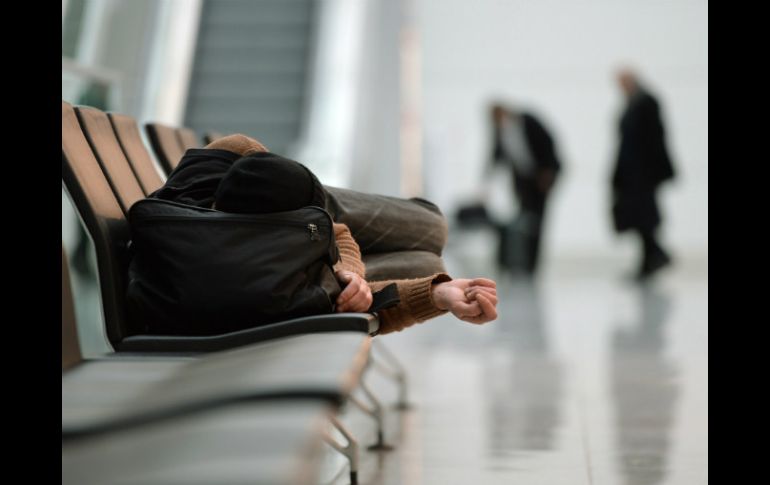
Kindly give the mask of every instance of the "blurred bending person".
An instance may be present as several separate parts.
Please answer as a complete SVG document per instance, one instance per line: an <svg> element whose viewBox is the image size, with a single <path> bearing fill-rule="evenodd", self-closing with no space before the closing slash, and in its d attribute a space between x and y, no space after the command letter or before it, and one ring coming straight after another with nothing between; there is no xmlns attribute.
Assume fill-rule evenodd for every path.
<svg viewBox="0 0 770 485"><path fill-rule="evenodd" d="M509 225L500 228L500 245L498 253L498 262L502 268L506 268L515 274L534 275L538 266L547 199L553 187L561 165L556 153L554 141L545 126L533 114L496 103L492 108L493 134L493 150L492 159L494 164L508 164L512 169L514 192L519 204L519 213Z"/></svg>
<svg viewBox="0 0 770 485"><path fill-rule="evenodd" d="M658 102L640 83L638 78L631 70L623 69L617 75L619 84L626 98L626 105L619 123L620 143L611 182L613 195L612 213L615 230L619 233L631 230L637 233L641 243L642 253L635 277L639 280L645 279L671 262L671 258L658 241L655 233L661 222L661 215L656 199L656 192L661 183L674 177L674 169L666 146L665 135Z"/></svg>

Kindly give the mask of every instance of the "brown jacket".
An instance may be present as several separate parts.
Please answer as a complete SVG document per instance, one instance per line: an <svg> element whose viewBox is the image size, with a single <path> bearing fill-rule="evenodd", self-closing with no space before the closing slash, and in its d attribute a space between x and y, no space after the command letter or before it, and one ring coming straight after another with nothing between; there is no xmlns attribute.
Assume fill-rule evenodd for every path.
<svg viewBox="0 0 770 485"><path fill-rule="evenodd" d="M368 281L369 286L373 292L377 291L392 283L396 283L401 302L396 306L379 312L380 320L379 334L384 334L401 330L415 324L446 313L446 311L437 309L433 301L431 288L433 284L452 280L446 273L438 273L433 275L421 278L381 281ZM339 249L341 259L334 267L334 271L345 270L353 272L365 279L366 273L359 246L353 238L349 228L344 224L334 223L335 238Z"/></svg>

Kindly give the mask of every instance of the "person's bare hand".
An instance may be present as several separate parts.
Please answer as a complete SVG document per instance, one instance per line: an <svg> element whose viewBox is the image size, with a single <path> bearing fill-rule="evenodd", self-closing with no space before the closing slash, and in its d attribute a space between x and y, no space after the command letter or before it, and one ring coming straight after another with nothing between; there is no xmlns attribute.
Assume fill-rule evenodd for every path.
<svg viewBox="0 0 770 485"><path fill-rule="evenodd" d="M555 179L555 174L553 170L543 170L537 177L537 185L540 192L545 193L549 191L552 187L554 183Z"/></svg>
<svg viewBox="0 0 770 485"><path fill-rule="evenodd" d="M492 280L484 278L474 279L457 279L435 285L432 290L434 303L440 310L447 310L461 320L477 324L489 322L497 318L496 306L498 302L496 288L496 283Z"/></svg>
<svg viewBox="0 0 770 485"><path fill-rule="evenodd" d="M335 273L339 281L345 285L344 289L338 297L336 301L336 312L364 312L369 309L372 303L373 299L371 290L365 280L357 274L349 271L344 271L340 270Z"/></svg>

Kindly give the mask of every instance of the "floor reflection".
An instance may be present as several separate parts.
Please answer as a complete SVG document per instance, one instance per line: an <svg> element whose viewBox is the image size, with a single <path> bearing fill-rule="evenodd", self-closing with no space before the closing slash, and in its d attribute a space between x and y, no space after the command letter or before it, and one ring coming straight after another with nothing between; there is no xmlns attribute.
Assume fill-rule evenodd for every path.
<svg viewBox="0 0 770 485"><path fill-rule="evenodd" d="M701 485L708 482L708 283L700 273L675 272L657 282L657 288L619 285L612 266L574 265L536 282L536 287L504 277L498 280L500 319L485 326L470 326L447 315L382 338L408 370L413 409L403 414L387 412L387 438L397 445L394 451L381 455L361 454L361 483L367 485L508 485ZM369 444L375 438L370 418L351 407L345 418L362 443ZM372 372L372 387L385 403L394 403L398 394L392 382ZM448 257L450 274L481 274ZM343 476L334 485L350 483Z"/></svg>
<svg viewBox="0 0 770 485"><path fill-rule="evenodd" d="M670 433L674 423L674 406L679 393L678 372L676 366L664 356L666 344L664 332L671 307L670 297L654 287L644 286L638 290L638 318L632 322L621 322L611 336L612 347L611 352L610 379L617 426L618 467L628 485L650 485L662 483L667 474L667 457L670 447Z"/></svg>
<svg viewBox="0 0 770 485"><path fill-rule="evenodd" d="M516 465L509 458L523 452L551 450L554 446L554 436L560 420L560 409L562 398L562 366L549 352L548 334L538 292L535 286L527 282L515 282L505 297L511 306L505 310L505 319L497 322L499 333L493 345L498 352L489 354L486 387L489 391L489 453L491 458L508 459L504 466Z"/></svg>

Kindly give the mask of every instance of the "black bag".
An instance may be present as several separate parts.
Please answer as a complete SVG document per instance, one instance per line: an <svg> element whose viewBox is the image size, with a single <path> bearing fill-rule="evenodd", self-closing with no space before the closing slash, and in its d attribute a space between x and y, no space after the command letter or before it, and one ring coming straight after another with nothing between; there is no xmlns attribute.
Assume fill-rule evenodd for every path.
<svg viewBox="0 0 770 485"><path fill-rule="evenodd" d="M131 206L128 217L132 233L127 302L130 319L148 332L181 335L208 335L228 332L293 318L333 312L335 301L341 290L331 266L339 259L330 214L318 207L307 207L292 211L259 215L227 213L149 197Z"/></svg>
<svg viewBox="0 0 770 485"><path fill-rule="evenodd" d="M480 202L460 206L457 211L456 215L456 219L459 225L466 227L485 226L494 225L484 204Z"/></svg>

